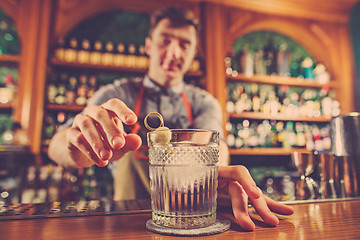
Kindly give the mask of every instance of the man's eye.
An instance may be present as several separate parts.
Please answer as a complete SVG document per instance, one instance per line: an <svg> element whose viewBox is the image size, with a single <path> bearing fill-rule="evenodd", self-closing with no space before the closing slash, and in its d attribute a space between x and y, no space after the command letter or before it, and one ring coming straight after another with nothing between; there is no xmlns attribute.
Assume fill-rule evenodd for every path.
<svg viewBox="0 0 360 240"><path fill-rule="evenodd" d="M163 44L166 45L170 44L171 40L170 42L170 39L164 38L163 40Z"/></svg>
<svg viewBox="0 0 360 240"><path fill-rule="evenodd" d="M185 42L180 42L180 44L181 48L186 50L187 49L189 48L190 44L191 43Z"/></svg>

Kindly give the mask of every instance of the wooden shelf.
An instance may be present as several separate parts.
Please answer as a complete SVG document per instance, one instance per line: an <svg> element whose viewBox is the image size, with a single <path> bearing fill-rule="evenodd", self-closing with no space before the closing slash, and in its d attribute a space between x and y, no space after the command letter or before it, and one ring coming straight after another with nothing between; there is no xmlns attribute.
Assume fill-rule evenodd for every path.
<svg viewBox="0 0 360 240"><path fill-rule="evenodd" d="M331 81L327 84L320 84L315 82L308 79L302 79L291 77L272 76L264 75L254 75L251 77L245 76L245 74L240 73L235 77L228 75L227 76L227 81L230 82L242 82L257 83L261 84L282 85L286 85L300 87L320 88L327 87L332 88L336 88L335 81Z"/></svg>
<svg viewBox="0 0 360 240"><path fill-rule="evenodd" d="M233 113L229 114L229 117L233 119L248 119L265 120L265 119L269 120L290 121L314 122L322 122L326 123L331 121L331 117L327 117L323 116L314 118L309 117L295 116L290 116L282 114L272 115L259 112L243 112L241 113Z"/></svg>
<svg viewBox="0 0 360 240"><path fill-rule="evenodd" d="M115 66L96 64L98 65L92 64L87 64L75 63L60 61L56 58L52 58L50 61L53 66L69 68L75 68L87 70L92 69L99 71L99 70L106 71L116 72L125 73L123 72L132 73L138 73L145 74L147 70L147 68L131 68L127 67ZM203 76L203 75L202 71L191 71L186 74L186 76L191 77L199 77Z"/></svg>
<svg viewBox="0 0 360 240"><path fill-rule="evenodd" d="M11 110L12 108L12 103L0 103L0 110Z"/></svg>
<svg viewBox="0 0 360 240"><path fill-rule="evenodd" d="M20 62L20 56L16 55L0 55L0 63L4 63L17 64Z"/></svg>
<svg viewBox="0 0 360 240"><path fill-rule="evenodd" d="M51 104L47 104L46 107L47 110L52 111L57 111L74 112L81 112L84 108L86 106L74 105L65 105Z"/></svg>
<svg viewBox="0 0 360 240"><path fill-rule="evenodd" d="M242 148L238 149L230 149L230 155L276 155L290 155L294 152L296 151L301 152L310 153L311 151L301 148L293 148L288 150L283 148Z"/></svg>

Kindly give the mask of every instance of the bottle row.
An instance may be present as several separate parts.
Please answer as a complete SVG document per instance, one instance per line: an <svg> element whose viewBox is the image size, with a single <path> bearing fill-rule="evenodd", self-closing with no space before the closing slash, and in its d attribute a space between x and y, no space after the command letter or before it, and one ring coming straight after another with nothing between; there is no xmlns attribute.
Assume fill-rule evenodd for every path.
<svg viewBox="0 0 360 240"><path fill-rule="evenodd" d="M259 112L272 115L283 114L287 116L298 117L318 117L323 116L328 117L340 115L340 103L335 99L336 95L335 91L325 87L318 89L307 89L296 87L290 87L286 85L277 86L267 85L261 85L254 83L228 83L228 100L226 106L226 111L230 113L255 112Z"/></svg>
<svg viewBox="0 0 360 240"><path fill-rule="evenodd" d="M236 76L239 72L244 73L248 78L255 74L262 75L274 75L288 77L304 78L310 81L315 81L320 84L327 84L330 80L330 74L328 73L324 64L320 63L315 64L313 59L307 55L300 56L291 52L287 48L286 43L281 43L277 50L271 43L262 49L252 50L245 46L240 52L230 54L224 59L225 63L226 71L228 75Z"/></svg>
<svg viewBox="0 0 360 240"><path fill-rule="evenodd" d="M75 74L64 72L59 73L53 73L51 76L47 86L47 102L51 104L72 105L86 105L87 101L100 86L96 75L79 74Z"/></svg>
<svg viewBox="0 0 360 240"><path fill-rule="evenodd" d="M44 117L43 129L42 138L42 143L44 146L48 146L50 142L51 139L61 125L63 124L69 119L75 116L75 113L55 112L47 112L47 113Z"/></svg>
<svg viewBox="0 0 360 240"><path fill-rule="evenodd" d="M306 122L278 121L274 120L250 121L246 119L241 122L233 123L228 122L226 125L227 134L227 142L230 148L243 148L250 147L248 148L263 147L281 147L288 150L295 147L298 148L304 148L311 151L315 150L319 151L330 150L331 144L330 130L328 124L310 124Z"/></svg>
<svg viewBox="0 0 360 240"><path fill-rule="evenodd" d="M9 17L7 15L1 8L0 11L0 37L1 35L0 42L0 55L4 54L11 55L18 55L20 52L20 40L17 31L15 22Z"/></svg>
<svg viewBox="0 0 360 240"><path fill-rule="evenodd" d="M111 41L104 42L97 40L92 43L87 39L82 39L80 42L77 38L72 38L67 42L61 38L54 52L54 57L60 61L72 63L88 64L97 65L132 68L143 69L147 69L149 64L149 60L146 54L144 45L137 46L134 44L130 44L127 46L123 43L115 43ZM197 58L192 64L190 68L191 71L196 71L200 70L200 63Z"/></svg>
<svg viewBox="0 0 360 240"><path fill-rule="evenodd" d="M59 166L49 164L47 165L35 166L33 165L28 167L22 186L19 187L21 193L19 193L20 199L15 198L7 200L13 202L18 201L22 203L37 203L61 201L59 202L85 200L85 201L98 199L107 200L111 200L113 195L112 184L112 178L107 168L101 169L94 166L93 167L77 169L75 170L65 169Z"/></svg>
<svg viewBox="0 0 360 240"><path fill-rule="evenodd" d="M14 122L13 121L10 114L0 114L0 144L3 145L13 144L20 145L28 145L29 143L29 139L26 131L22 128L20 123Z"/></svg>

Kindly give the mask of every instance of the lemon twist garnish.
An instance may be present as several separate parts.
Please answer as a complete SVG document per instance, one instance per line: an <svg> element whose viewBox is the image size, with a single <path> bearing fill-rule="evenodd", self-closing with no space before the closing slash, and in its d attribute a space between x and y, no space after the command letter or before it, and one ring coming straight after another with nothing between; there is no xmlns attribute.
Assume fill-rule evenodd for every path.
<svg viewBox="0 0 360 240"><path fill-rule="evenodd" d="M169 129L169 128L164 126L164 122L163 118L161 114L157 112L152 112L148 114L147 115L144 120L144 124L147 129L153 131L155 131L156 134L152 136L152 141L156 143L162 144L166 144L170 142L171 137L171 133ZM160 126L157 128L153 128L148 125L147 120L150 115L155 115L159 118L160 122Z"/></svg>

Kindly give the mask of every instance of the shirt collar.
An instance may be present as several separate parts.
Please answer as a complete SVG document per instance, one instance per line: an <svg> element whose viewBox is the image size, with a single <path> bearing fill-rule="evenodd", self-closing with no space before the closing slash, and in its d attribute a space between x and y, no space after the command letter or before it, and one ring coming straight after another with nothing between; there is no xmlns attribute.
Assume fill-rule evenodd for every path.
<svg viewBox="0 0 360 240"><path fill-rule="evenodd" d="M148 76L147 74L144 78L143 83L144 87L151 89L155 91L160 91L162 90L169 93L181 94L182 91L183 93L184 87L184 82L182 81L175 85L167 89L164 88L159 85L155 82L151 80Z"/></svg>

